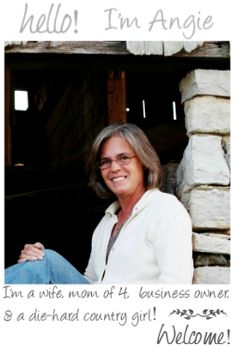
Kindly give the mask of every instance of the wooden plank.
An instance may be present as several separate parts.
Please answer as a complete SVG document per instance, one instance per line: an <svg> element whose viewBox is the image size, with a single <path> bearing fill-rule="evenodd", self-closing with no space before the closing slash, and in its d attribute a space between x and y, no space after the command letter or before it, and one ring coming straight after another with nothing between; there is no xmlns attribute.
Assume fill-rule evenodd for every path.
<svg viewBox="0 0 236 346"><path fill-rule="evenodd" d="M127 122L126 103L126 74L124 71L118 72L110 71L108 77L108 120L109 124L113 123L118 122L124 123Z"/></svg>

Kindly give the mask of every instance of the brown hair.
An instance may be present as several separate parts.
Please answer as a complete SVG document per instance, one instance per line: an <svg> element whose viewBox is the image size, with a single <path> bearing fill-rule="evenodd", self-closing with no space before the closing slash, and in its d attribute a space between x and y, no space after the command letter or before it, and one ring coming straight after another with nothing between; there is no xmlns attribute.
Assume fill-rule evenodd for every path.
<svg viewBox="0 0 236 346"><path fill-rule="evenodd" d="M146 189L161 188L163 181L163 173L158 155L145 134L139 127L134 124L128 123L123 124L115 124L105 127L96 137L92 146L87 163L87 169L90 174L90 179L89 184L100 198L109 198L114 194L109 190L104 182L99 169L96 164L99 159L102 145L105 141L114 136L119 136L128 142L131 147L141 162L144 168L144 182Z"/></svg>

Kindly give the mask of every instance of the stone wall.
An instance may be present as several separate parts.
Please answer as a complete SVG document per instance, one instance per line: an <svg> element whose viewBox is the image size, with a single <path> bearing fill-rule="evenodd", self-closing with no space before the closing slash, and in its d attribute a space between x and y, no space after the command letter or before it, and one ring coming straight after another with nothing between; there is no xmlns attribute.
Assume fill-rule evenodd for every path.
<svg viewBox="0 0 236 346"><path fill-rule="evenodd" d="M187 133L190 138L181 161L177 168L176 177L176 194L189 211L193 225L193 244L195 271L194 276L194 284L228 284L230 280L230 163L230 76L228 71L198 69L188 73L180 83L180 89L185 115Z"/></svg>

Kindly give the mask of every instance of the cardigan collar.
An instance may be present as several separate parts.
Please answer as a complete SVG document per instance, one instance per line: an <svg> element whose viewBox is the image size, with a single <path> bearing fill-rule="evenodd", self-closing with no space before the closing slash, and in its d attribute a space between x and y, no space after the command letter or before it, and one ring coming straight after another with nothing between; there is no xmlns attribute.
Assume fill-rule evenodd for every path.
<svg viewBox="0 0 236 346"><path fill-rule="evenodd" d="M160 192L161 191L157 188L153 189L147 190L135 205L133 209L132 214L136 214L145 207L149 203L152 196L158 192L156 191ZM111 216L115 215L117 212L120 206L118 201L117 200L111 204L105 211L105 213L110 215Z"/></svg>

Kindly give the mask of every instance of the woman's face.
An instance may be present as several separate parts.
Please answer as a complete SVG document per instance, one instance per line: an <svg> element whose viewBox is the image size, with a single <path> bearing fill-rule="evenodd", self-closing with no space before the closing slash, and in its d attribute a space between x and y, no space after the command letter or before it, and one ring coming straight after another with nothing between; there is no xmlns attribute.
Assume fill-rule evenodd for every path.
<svg viewBox="0 0 236 346"><path fill-rule="evenodd" d="M141 162L137 156L134 156L135 154L128 142L119 136L114 136L107 140L102 146L101 151L101 155L100 159L104 160L113 160L110 166L105 169L101 169L101 174L107 187L117 196L117 198L133 197L141 191L145 190L144 181L144 170ZM127 165L122 165L115 161L113 161L124 156L128 157L132 157Z"/></svg>

